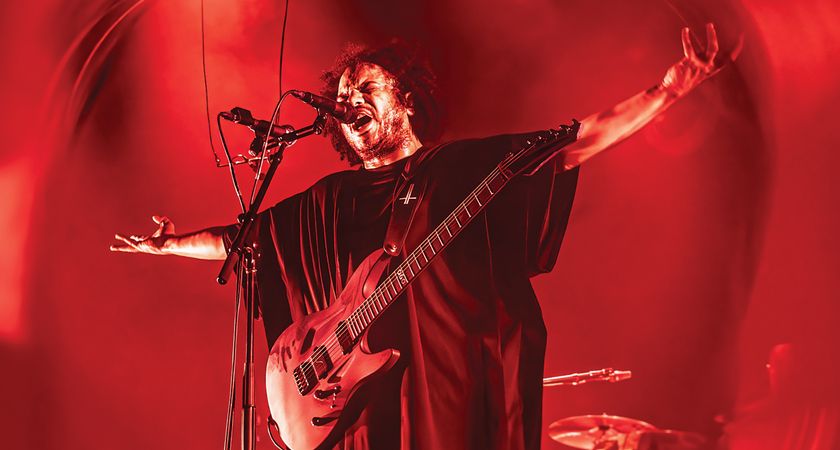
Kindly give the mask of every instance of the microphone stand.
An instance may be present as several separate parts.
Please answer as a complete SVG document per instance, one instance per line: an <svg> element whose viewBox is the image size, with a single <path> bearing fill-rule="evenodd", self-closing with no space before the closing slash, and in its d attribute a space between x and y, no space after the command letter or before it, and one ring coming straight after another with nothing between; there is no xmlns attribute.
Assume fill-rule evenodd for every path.
<svg viewBox="0 0 840 450"><path fill-rule="evenodd" d="M254 391L254 353L253 349L254 331L254 322L259 313L255 300L256 284L256 259L260 256L253 247L245 242L249 234L271 181L282 159L285 149L301 138L322 133L327 117L319 112L312 125L288 132L277 137L267 137L269 148L277 147L279 149L269 156L269 167L248 210L237 218L240 226L217 278L217 282L222 285L227 283L236 265L239 264L241 268L240 287L246 310L246 351L242 382L242 450L255 450L256 432Z"/></svg>

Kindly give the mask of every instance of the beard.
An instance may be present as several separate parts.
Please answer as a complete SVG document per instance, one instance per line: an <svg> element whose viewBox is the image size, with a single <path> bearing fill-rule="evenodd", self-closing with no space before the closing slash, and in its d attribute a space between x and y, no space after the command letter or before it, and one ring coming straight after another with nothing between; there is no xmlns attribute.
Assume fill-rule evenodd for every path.
<svg viewBox="0 0 840 450"><path fill-rule="evenodd" d="M350 139L345 135L346 140L360 158L364 161L376 158L381 158L404 146L404 144L410 140L411 134L410 124L404 119L405 115L400 112L397 108L393 108L380 124L377 131L379 135L377 141L368 143L361 139Z"/></svg>

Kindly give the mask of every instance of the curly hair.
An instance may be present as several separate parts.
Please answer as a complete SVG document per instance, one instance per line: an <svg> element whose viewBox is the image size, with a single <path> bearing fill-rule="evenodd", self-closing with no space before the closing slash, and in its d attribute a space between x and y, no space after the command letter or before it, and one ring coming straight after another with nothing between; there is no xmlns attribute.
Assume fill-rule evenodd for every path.
<svg viewBox="0 0 840 450"><path fill-rule="evenodd" d="M321 78L324 84L319 94L332 99L336 98L340 78L346 69L355 70L360 64L371 63L380 66L395 79L398 99L405 105L406 94L411 92L414 114L409 119L414 132L423 143L436 141L442 135L442 110L437 97L437 80L427 59L418 46L409 44L395 39L384 45L376 47L367 47L354 44L347 44L337 58L331 69L325 72ZM346 141L336 120L330 117L325 126L325 135L329 137L335 150L353 166L363 162Z"/></svg>

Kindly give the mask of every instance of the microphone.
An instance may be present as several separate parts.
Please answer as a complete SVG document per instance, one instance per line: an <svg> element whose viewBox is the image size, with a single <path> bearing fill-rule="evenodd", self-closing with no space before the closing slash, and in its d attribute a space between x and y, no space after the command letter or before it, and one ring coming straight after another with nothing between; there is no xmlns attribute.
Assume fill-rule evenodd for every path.
<svg viewBox="0 0 840 450"><path fill-rule="evenodd" d="M358 116L355 108L345 103L340 103L321 96L316 95L309 92L297 90L290 90L291 95L312 106L321 112L330 115L342 123L349 124L355 122Z"/></svg>
<svg viewBox="0 0 840 450"><path fill-rule="evenodd" d="M260 136L265 136L282 140L288 140L289 136L285 136L294 131L294 128L288 125L272 125L269 121L256 119L252 115L250 111L240 107L235 107L230 111L221 112L220 116L224 119L234 123L246 126Z"/></svg>

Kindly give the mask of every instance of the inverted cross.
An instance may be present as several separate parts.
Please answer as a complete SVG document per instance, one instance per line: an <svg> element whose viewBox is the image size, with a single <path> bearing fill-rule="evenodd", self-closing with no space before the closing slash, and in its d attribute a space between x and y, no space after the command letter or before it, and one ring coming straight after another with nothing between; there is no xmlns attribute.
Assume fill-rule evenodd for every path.
<svg viewBox="0 0 840 450"><path fill-rule="evenodd" d="M403 205L408 205L411 200L416 200L417 198L416 196L412 196L412 194L414 185L412 182L409 187L407 192L405 196L398 199L399 200L403 201Z"/></svg>

